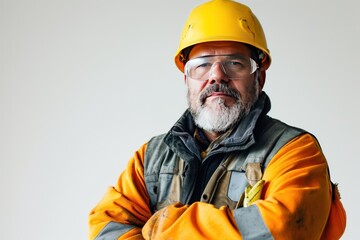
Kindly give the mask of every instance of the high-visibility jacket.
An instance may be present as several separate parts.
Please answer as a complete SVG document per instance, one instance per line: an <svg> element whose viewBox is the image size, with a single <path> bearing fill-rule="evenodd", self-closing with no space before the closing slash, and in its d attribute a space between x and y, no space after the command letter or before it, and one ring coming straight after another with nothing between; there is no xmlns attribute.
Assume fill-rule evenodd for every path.
<svg viewBox="0 0 360 240"><path fill-rule="evenodd" d="M326 160L316 139L311 135L301 130L288 126L265 115L270 109L270 102L266 94L264 92L252 110L227 137L213 144L204 156L196 145L194 138L195 126L188 110L167 134L156 137L145 144L134 154L115 186L110 188L102 200L91 212L89 217L90 233L89 239L322 239L324 229L339 228L337 232L341 235L345 227L345 222L336 222L334 226L326 226L332 202L332 189ZM248 207L238 207L237 203L245 187L244 167L248 155L255 156L252 162L261 161L269 155L268 163L262 177L265 182L260 199ZM213 184L214 176L225 160L240 155L245 156L226 169L226 178ZM273 132L282 133L269 144L264 136ZM257 156L252 149L263 149L262 145L266 146L265 156ZM207 189L210 184L218 187L220 191L213 189ZM195 192L200 190L199 199L193 199ZM343 219L345 221L345 212L341 212ZM338 234L331 239L340 238ZM274 128L282 128L276 132Z"/></svg>

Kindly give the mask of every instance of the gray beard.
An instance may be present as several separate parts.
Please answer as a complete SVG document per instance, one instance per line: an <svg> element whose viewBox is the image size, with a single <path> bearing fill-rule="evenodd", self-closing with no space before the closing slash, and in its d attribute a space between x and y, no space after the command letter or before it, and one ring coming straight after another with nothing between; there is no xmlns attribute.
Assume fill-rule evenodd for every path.
<svg viewBox="0 0 360 240"><path fill-rule="evenodd" d="M244 101L238 92L231 89L226 85L223 84L220 88L225 92L234 97L237 100L233 106L226 106L223 99L219 98L217 102L218 105L216 109L215 109L205 104L206 95L211 93L212 91L211 87L205 91L200 96L198 100L193 99L189 90L187 94L188 103L190 111L194 119L195 123L199 128L209 131L220 133L225 132L231 128L250 112L251 108L258 99L258 90L259 86L258 81L254 80L255 84L251 90L252 97L250 101L246 102Z"/></svg>

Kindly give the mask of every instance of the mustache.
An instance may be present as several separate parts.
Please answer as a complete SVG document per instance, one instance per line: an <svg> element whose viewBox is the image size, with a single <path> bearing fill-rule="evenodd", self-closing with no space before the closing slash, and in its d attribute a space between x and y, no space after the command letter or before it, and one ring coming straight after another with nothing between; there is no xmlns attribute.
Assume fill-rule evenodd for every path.
<svg viewBox="0 0 360 240"><path fill-rule="evenodd" d="M235 90L231 88L226 84L222 83L218 84L215 84L208 87L200 94L199 99L202 105L205 102L206 98L210 96L212 93L217 92L222 92L234 98L238 101L240 100L240 93Z"/></svg>

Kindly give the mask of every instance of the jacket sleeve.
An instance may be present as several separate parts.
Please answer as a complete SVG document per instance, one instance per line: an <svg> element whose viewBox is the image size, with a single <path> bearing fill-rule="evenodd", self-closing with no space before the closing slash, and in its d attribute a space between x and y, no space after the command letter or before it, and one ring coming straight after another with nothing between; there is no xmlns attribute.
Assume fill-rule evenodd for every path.
<svg viewBox="0 0 360 240"><path fill-rule="evenodd" d="M326 223L330 208L331 200L331 190L327 168L327 162L316 140L310 134L305 134L289 142L275 155L266 169L263 178L265 182L261 200L256 201L253 205L232 211L225 207L218 209L210 204L197 202L189 206L178 204L168 206L155 213L147 222L142 231L145 239L166 239L175 236L179 239L297 239L320 239L321 235Z"/></svg>
<svg viewBox="0 0 360 240"><path fill-rule="evenodd" d="M235 210L234 214L237 225L242 235L247 237L247 239L320 239L326 224L330 209L331 203L331 184L329 179L327 162L316 140L310 134L304 134L288 143L275 155L265 170L263 178L265 181L261 199L249 207Z"/></svg>
<svg viewBox="0 0 360 240"><path fill-rule="evenodd" d="M144 155L146 148L146 144L144 144L134 155L130 160L125 170L120 176L115 187L110 187L103 198L93 210L91 211L88 219L89 223L89 240L104 239L143 239L141 232L142 227L151 215L149 207L149 198L147 194L144 179L144 171L143 167Z"/></svg>

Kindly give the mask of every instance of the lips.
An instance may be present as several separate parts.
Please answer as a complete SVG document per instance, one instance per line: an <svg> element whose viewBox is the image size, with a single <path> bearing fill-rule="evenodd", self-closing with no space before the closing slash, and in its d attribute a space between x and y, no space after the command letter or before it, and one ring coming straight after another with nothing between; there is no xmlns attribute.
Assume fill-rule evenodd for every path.
<svg viewBox="0 0 360 240"><path fill-rule="evenodd" d="M214 92L210 94L208 94L210 95L206 97L205 102L208 99L218 99L216 100L220 101L220 99L226 100L223 98L230 98L228 97L234 98L234 97L226 93L222 92Z"/></svg>
<svg viewBox="0 0 360 240"><path fill-rule="evenodd" d="M211 92L213 93L209 94L209 96L206 97L219 96L228 96L232 97L232 96L224 92Z"/></svg>

